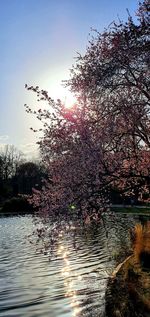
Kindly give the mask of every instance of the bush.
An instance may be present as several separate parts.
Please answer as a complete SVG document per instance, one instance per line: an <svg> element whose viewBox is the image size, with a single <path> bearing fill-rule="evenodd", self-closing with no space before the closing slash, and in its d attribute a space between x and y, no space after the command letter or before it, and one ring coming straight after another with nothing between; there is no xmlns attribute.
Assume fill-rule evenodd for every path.
<svg viewBox="0 0 150 317"><path fill-rule="evenodd" d="M33 209L31 205L30 206L26 198L22 197L14 197L6 201L5 202L2 207L1 212L8 213L20 213L18 214L26 213L30 213L34 210Z"/></svg>

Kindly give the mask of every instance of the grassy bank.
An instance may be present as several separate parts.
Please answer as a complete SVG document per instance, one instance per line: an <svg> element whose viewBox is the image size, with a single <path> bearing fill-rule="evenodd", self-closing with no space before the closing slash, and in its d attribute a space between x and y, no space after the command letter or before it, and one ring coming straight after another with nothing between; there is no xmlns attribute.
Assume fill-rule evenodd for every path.
<svg viewBox="0 0 150 317"><path fill-rule="evenodd" d="M113 206L115 207L111 207L111 209L113 212L125 214L133 214L146 215L150 215L150 207L144 206Z"/></svg>

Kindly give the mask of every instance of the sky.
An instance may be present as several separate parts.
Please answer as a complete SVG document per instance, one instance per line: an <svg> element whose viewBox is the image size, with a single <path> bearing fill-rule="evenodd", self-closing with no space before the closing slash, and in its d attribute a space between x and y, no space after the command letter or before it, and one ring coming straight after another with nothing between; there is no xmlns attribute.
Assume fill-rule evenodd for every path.
<svg viewBox="0 0 150 317"><path fill-rule="evenodd" d="M25 112L24 104L29 104L34 110L38 105L32 93L25 90L25 84L32 85L38 85L42 89L48 90L50 96L55 99L60 98L67 102L71 102L71 97L68 92L62 86L61 81L69 78L69 71L74 63L77 52L84 54L90 38L91 27L101 32L113 21L118 19L127 20L127 7L131 15L134 15L138 5L138 0L0 0L0 147L5 144L12 144L24 153L28 158L32 159L36 157L37 153L37 149L36 142L39 138L30 129L29 127L38 128L38 120Z"/></svg>

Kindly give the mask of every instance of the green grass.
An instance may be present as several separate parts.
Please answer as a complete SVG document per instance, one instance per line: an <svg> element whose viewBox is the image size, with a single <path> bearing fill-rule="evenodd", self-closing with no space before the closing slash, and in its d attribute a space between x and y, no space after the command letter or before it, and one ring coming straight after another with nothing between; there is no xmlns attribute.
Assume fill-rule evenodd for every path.
<svg viewBox="0 0 150 317"><path fill-rule="evenodd" d="M150 207L144 207L146 208L138 207L111 207L111 210L118 213L122 213L129 214L127 213L133 214L131 213L135 214L146 215L150 215Z"/></svg>

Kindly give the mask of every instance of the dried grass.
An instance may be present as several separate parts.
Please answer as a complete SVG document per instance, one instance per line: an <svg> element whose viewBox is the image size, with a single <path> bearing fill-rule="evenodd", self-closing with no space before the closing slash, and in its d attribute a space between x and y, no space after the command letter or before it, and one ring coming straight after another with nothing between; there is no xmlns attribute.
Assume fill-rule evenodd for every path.
<svg viewBox="0 0 150 317"><path fill-rule="evenodd" d="M150 255L150 221L145 224L147 225L142 226L141 224L137 224L134 229L135 237L133 244L134 255L137 261L139 262L141 253L144 252L149 253Z"/></svg>

